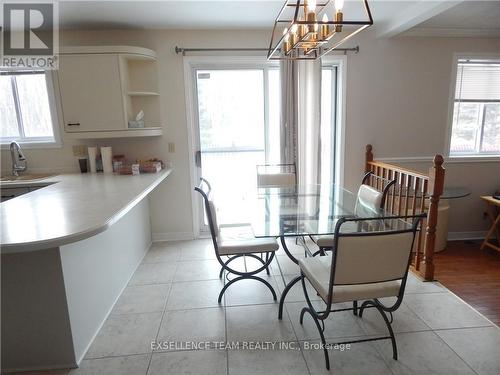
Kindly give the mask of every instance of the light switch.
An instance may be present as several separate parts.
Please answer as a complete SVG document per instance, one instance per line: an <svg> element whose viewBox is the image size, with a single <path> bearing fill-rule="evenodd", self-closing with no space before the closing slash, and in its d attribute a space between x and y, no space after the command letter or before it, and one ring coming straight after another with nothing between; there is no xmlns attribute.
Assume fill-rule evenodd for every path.
<svg viewBox="0 0 500 375"><path fill-rule="evenodd" d="M175 153L175 143L171 142L169 142L168 145L168 152L171 153Z"/></svg>

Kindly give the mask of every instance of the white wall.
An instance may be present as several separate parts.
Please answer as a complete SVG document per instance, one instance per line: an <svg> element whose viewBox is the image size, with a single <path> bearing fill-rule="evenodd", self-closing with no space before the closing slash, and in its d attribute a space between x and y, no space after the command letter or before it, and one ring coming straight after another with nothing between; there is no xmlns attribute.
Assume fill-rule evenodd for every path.
<svg viewBox="0 0 500 375"><path fill-rule="evenodd" d="M500 52L499 39L427 38L398 38L389 40L373 40L359 41L361 53L348 56L346 146L345 183L351 189L359 184L363 169L364 145L372 142L376 157L430 156L444 152L452 58L453 52ZM107 30L103 31L64 31L61 36L61 45L135 45L150 48L158 52L159 76L164 124L164 135L159 139L116 140L98 143L112 145L114 150L132 157L159 157L173 162L174 170L167 184L163 184L153 193L151 206L153 233L188 234L192 232L191 204L191 190L188 167L188 148L182 56L175 54L174 47L265 47L268 43L269 32L265 31L139 30L128 31ZM500 187L500 163L447 164L448 185L468 185L473 191L473 196L453 203L450 232L485 230L486 225L482 218L482 206L477 197L480 194L490 193L496 186ZM26 154L32 168L57 168L77 170L77 163L71 155L71 143L63 138L64 148L56 150L28 150ZM7 153L2 151L2 169L9 168L10 161ZM167 142L176 142L176 153L167 153ZM415 164L418 169L426 170L430 162Z"/></svg>
<svg viewBox="0 0 500 375"><path fill-rule="evenodd" d="M375 158L430 157L437 153L445 153L445 145L453 54L473 52L500 53L500 39L445 38L411 38L407 37L388 40L371 40L360 44L361 51L359 55L350 56L348 62L346 148L346 167L345 174L346 184L352 187L359 183L364 161L363 147L368 143L373 144ZM465 232L486 230L487 225L482 215L484 208L478 195L490 194L500 187L500 162L490 163L445 163L446 173L446 186L466 186L472 191L472 196L451 202L449 232ZM429 160L424 162L403 164L411 168L426 171L433 163Z"/></svg>

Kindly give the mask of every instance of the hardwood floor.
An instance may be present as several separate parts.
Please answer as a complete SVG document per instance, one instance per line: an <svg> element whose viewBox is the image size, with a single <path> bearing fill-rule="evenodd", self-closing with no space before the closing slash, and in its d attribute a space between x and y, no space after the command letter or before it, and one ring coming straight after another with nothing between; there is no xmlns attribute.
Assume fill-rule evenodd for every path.
<svg viewBox="0 0 500 375"><path fill-rule="evenodd" d="M500 327L500 253L490 249L480 250L481 241L453 241L448 243L447 249L442 252L436 254L434 259L435 265L435 278L450 290L476 309L486 317Z"/></svg>

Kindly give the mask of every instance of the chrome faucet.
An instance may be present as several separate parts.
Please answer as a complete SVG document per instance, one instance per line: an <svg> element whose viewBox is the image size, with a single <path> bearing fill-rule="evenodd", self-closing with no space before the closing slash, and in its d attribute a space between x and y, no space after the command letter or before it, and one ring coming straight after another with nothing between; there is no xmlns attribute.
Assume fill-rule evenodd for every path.
<svg viewBox="0 0 500 375"><path fill-rule="evenodd" d="M13 141L10 145L10 150L12 161L12 174L15 176L19 176L19 172L24 172L27 168L27 162L25 157L22 151L20 146L17 142Z"/></svg>

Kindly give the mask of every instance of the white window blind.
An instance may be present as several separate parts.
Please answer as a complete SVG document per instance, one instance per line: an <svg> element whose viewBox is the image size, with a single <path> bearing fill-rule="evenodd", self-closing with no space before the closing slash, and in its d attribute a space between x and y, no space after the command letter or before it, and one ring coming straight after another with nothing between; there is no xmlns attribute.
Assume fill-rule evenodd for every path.
<svg viewBox="0 0 500 375"><path fill-rule="evenodd" d="M450 142L450 156L500 156L500 60L458 60L454 101L452 131Z"/></svg>
<svg viewBox="0 0 500 375"><path fill-rule="evenodd" d="M457 79L455 97L456 100L465 101L474 101L478 100L485 101L500 101L500 62L496 63L477 63L459 62L457 69Z"/></svg>

